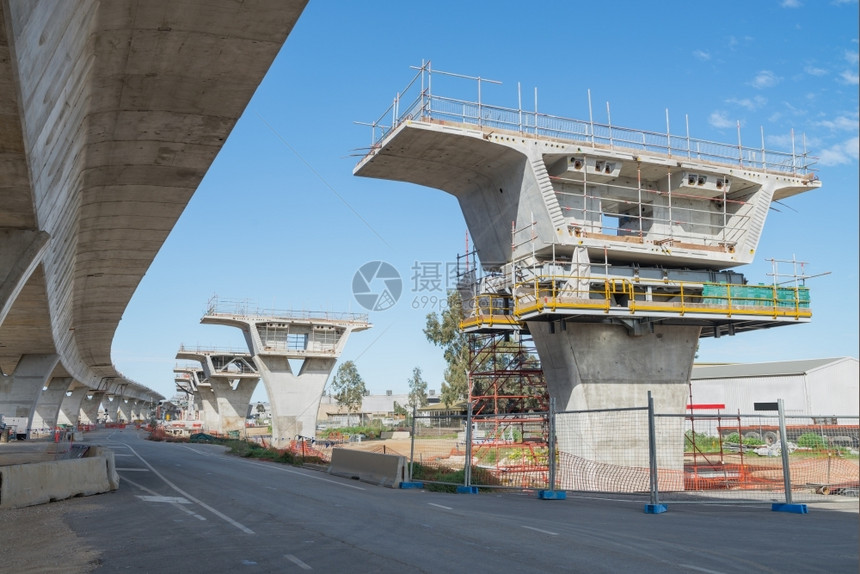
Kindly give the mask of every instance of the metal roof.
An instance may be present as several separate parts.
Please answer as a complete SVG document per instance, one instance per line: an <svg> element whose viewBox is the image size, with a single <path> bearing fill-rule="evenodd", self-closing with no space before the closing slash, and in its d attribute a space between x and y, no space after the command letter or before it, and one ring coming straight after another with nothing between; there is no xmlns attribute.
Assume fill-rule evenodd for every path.
<svg viewBox="0 0 860 574"><path fill-rule="evenodd" d="M847 360L858 361L851 357L838 357L836 358L810 359L789 361L758 363L745 363L718 365L708 365L694 366L691 375L691 380L715 379L720 378L743 378L788 375L802 375L825 366Z"/></svg>

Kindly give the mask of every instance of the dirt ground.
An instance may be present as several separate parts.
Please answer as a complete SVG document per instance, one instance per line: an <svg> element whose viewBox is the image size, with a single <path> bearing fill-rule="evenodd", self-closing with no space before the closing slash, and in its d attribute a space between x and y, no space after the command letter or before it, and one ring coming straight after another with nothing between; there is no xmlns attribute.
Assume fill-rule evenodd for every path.
<svg viewBox="0 0 860 574"><path fill-rule="evenodd" d="M92 572L100 565L100 553L86 545L71 529L68 524L74 511L75 516L96 514L104 503L97 497L72 499L18 509L0 509L0 530L3 540L0 544L0 574L80 574Z"/></svg>

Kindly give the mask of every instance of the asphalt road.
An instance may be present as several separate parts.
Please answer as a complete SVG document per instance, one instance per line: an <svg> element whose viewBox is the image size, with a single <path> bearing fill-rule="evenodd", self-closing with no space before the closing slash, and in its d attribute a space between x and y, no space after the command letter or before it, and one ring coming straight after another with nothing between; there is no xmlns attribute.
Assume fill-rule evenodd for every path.
<svg viewBox="0 0 860 574"><path fill-rule="evenodd" d="M311 470L226 456L221 446L152 442L141 432L130 429L91 432L86 439L113 448L122 484L118 491L98 496L98 509L70 513L67 520L80 539L102 552L100 572L334 572L364 573L548 572L727 573L858 573L858 513L813 509L806 515L772 512L768 506L673 504L665 514L646 515L641 502L604 500L570 497L566 500L539 500L532 494L446 494L378 487Z"/></svg>

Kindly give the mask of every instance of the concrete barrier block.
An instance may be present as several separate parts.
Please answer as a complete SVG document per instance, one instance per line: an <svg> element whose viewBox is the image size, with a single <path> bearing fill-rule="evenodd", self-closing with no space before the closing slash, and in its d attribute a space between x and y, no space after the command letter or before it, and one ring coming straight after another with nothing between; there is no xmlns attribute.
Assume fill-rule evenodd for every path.
<svg viewBox="0 0 860 574"><path fill-rule="evenodd" d="M116 470L115 455L113 451L101 446L90 446L83 458L100 457L105 459L107 476L111 490L117 490L119 487L120 478Z"/></svg>
<svg viewBox="0 0 860 574"><path fill-rule="evenodd" d="M406 482L406 466L405 457L397 455L375 453L339 448L332 450L332 458L328 473L333 475L356 479L376 485L398 488L401 482Z"/></svg>
<svg viewBox="0 0 860 574"><path fill-rule="evenodd" d="M108 477L107 462L105 457L91 457L87 458L5 466L0 468L0 508L17 508L35 505L77 496L98 494L112 490Z"/></svg>

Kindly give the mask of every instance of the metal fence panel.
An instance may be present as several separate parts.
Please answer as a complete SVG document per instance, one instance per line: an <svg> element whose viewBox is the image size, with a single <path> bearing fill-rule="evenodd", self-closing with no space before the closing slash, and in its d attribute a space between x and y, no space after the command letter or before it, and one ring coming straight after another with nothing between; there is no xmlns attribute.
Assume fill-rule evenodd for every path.
<svg viewBox="0 0 860 574"><path fill-rule="evenodd" d="M682 488L661 489L660 496L662 500L681 500L692 495L736 500L781 501L785 499L782 451L783 444L777 415L720 415L688 417L657 415L657 427L674 420L684 419L684 467ZM827 496L838 495L856 497L860 483L860 466L857 461L860 444L860 428L857 417L786 417L786 430L792 501L806 501L837 500ZM826 425L823 421L839 423Z"/></svg>

